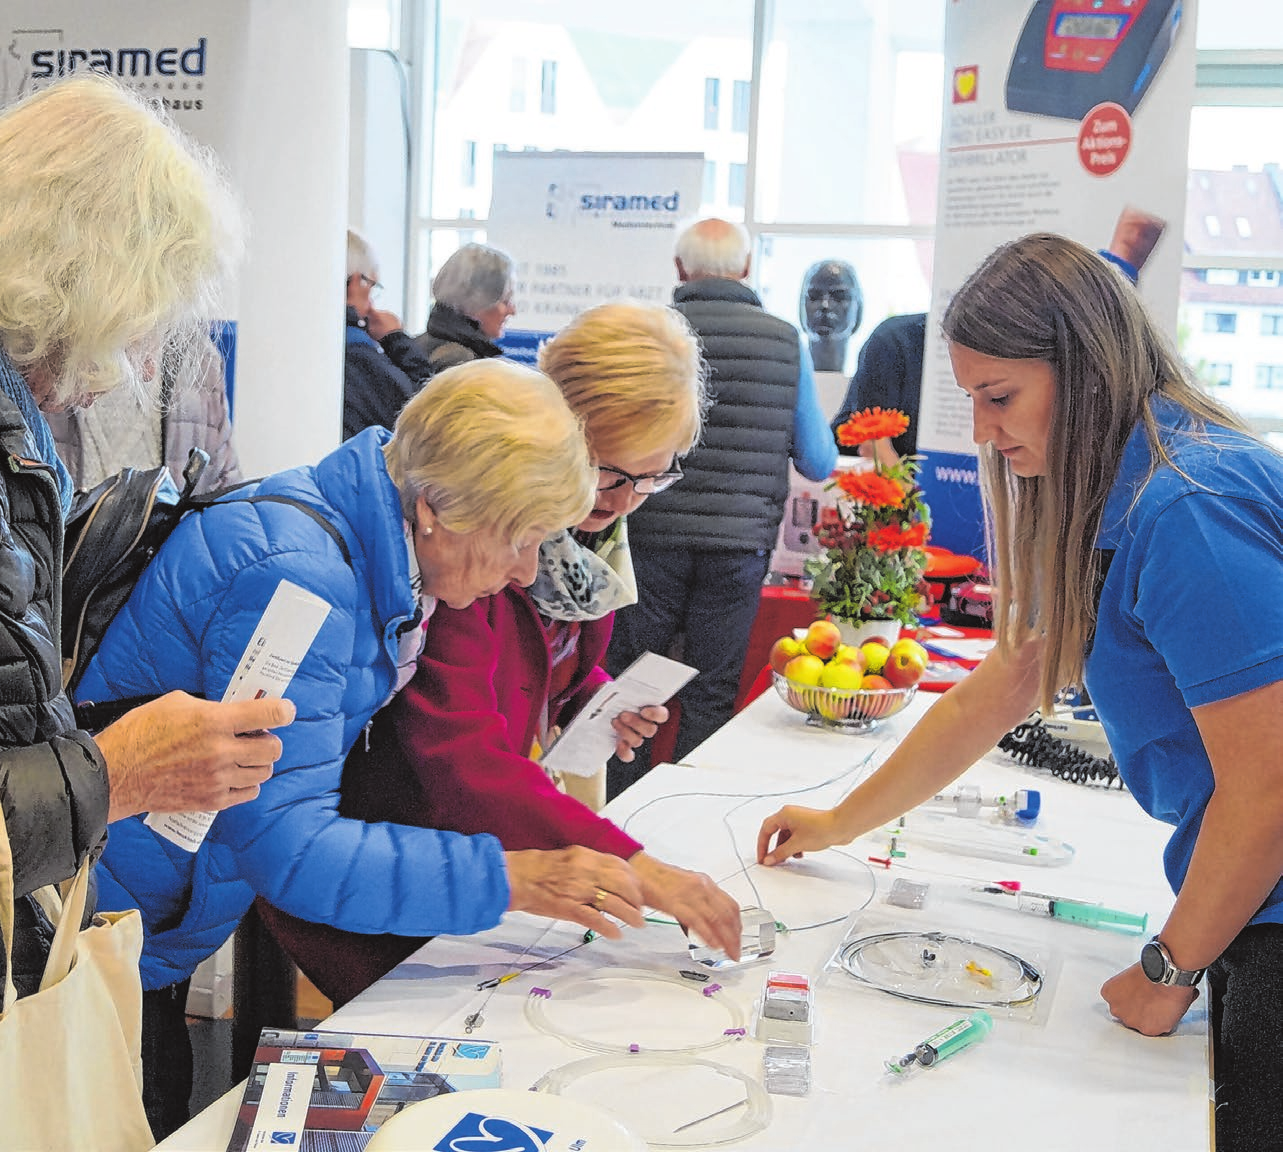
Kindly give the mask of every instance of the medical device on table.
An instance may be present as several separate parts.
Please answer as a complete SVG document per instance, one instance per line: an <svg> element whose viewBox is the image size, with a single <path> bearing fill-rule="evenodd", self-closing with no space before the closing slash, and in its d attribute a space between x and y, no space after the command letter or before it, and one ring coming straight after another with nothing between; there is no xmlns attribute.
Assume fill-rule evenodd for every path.
<svg viewBox="0 0 1283 1152"><path fill-rule="evenodd" d="M1040 793L1036 790L1019 789L1009 795L985 793L975 784L962 784L952 792L938 794L920 805L920 809L944 812L963 817L978 817L984 809L994 809L993 816L1004 822L1017 821L1023 824L1031 824L1036 821L1040 810Z"/></svg>
<svg viewBox="0 0 1283 1152"><path fill-rule="evenodd" d="M1062 898L1025 890L1018 881L1000 881L991 883L971 885L966 890L969 897L990 903L994 903L1028 914L1057 919L1093 928L1108 929L1131 934L1143 934L1147 926L1148 914L1137 914L1109 908L1099 903Z"/></svg>
<svg viewBox="0 0 1283 1152"><path fill-rule="evenodd" d="M897 1061L888 1061L884 1064L888 1072L897 1075L903 1075L913 1067L929 1068L985 1038L993 1028L993 1020L989 1013L984 1011L977 1011L932 1034Z"/></svg>

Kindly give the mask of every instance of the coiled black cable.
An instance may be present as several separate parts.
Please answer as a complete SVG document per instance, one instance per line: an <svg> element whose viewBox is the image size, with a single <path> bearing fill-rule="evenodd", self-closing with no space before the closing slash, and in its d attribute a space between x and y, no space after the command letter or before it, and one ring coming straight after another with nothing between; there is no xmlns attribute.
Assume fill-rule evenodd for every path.
<svg viewBox="0 0 1283 1152"><path fill-rule="evenodd" d="M1033 718L1018 725L999 740L998 748L1021 763L1034 768L1048 770L1055 776L1073 783L1096 785L1108 788L1116 784L1121 791L1125 787L1112 754L1105 758L1098 757L1071 743L1050 733L1039 718Z"/></svg>

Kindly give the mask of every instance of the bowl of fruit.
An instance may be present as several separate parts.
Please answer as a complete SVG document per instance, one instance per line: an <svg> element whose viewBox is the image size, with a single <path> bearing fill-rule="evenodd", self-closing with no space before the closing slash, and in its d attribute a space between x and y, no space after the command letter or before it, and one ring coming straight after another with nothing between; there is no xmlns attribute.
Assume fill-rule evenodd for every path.
<svg viewBox="0 0 1283 1152"><path fill-rule="evenodd" d="M771 649L770 659L776 691L789 706L806 715L810 725L855 733L867 731L902 710L913 699L929 658L925 649L913 639L902 639L889 644L873 639L858 647L842 644L838 627L829 620L813 622L803 635L781 637Z"/></svg>

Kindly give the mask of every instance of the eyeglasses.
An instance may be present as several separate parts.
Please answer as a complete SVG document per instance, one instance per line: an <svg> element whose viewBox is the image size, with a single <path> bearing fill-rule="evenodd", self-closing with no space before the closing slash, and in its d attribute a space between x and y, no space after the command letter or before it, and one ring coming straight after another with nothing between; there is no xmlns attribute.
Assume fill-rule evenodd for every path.
<svg viewBox="0 0 1283 1152"><path fill-rule="evenodd" d="M360 281L369 288L371 296L376 296L382 291L383 285L375 279L361 272L359 276Z"/></svg>
<svg viewBox="0 0 1283 1152"><path fill-rule="evenodd" d="M675 458L668 471L658 473L635 476L620 469L604 465L597 466L599 472L597 491L602 492L615 490L627 483L631 483L635 492L640 495L649 495L664 491L681 479L684 475L678 462Z"/></svg>

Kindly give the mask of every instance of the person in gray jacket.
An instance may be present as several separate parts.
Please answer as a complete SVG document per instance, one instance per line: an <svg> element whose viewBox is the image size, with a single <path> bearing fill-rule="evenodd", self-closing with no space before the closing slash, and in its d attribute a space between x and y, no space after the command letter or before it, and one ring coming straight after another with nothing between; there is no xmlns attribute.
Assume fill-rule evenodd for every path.
<svg viewBox="0 0 1283 1152"><path fill-rule="evenodd" d="M788 494L790 460L807 479L824 480L836 465L837 447L820 408L808 343L791 324L766 312L748 280L752 244L743 226L711 217L693 224L677 239L676 266L680 282L672 301L701 339L714 403L706 420L704 440L683 460L684 482L654 496L627 518L639 603L618 611L605 667L616 676L645 650L666 654L679 634L684 635L682 658L700 672L678 695L682 713L674 756L680 760L730 718L760 594ZM610 762L607 793L612 797L650 768L640 755L630 764Z"/></svg>
<svg viewBox="0 0 1283 1152"><path fill-rule="evenodd" d="M234 444L221 356L213 348L204 358L203 378L193 385L174 389L172 380L164 381L159 402L122 388L100 398L89 408L73 408L46 415L60 456L77 490L88 490L125 467L150 468L165 464L180 490L183 485L183 472L192 448L201 448L210 459L194 491L214 491L240 482L242 476Z"/></svg>
<svg viewBox="0 0 1283 1152"><path fill-rule="evenodd" d="M502 250L471 242L462 246L447 259L435 277L432 286L434 303L430 312L426 331L414 339L431 363L433 374L451 366L474 359L498 356L503 352L497 343L507 322L516 311L512 301L514 268L511 257Z"/></svg>

